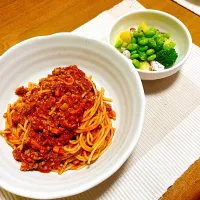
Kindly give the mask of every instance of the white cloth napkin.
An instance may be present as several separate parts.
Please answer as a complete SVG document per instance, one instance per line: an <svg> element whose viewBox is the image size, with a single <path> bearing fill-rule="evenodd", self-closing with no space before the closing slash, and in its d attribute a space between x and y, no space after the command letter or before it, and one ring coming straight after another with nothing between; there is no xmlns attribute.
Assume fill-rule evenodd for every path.
<svg viewBox="0 0 200 200"><path fill-rule="evenodd" d="M179 4L195 13L200 16L200 0L172 0Z"/></svg>
<svg viewBox="0 0 200 200"><path fill-rule="evenodd" d="M78 195L68 198L64 200L156 200L159 199L166 191L187 169L195 161L199 158L200 152L200 125L199 121L200 117L200 69L199 65L200 61L200 48L193 44L191 55L184 65L181 71L170 77L161 80L153 81L144 81L143 84L146 96L146 113L145 122L142 134L138 144L136 148L127 161L116 173L107 180L90 190ZM102 13L92 20L74 31L74 33L106 41L105 40L110 27L117 17L129 12L139 9L144 9L136 0L126 0L111 9ZM28 198L20 197L7 192L1 188L0 193L0 200L24 200Z"/></svg>

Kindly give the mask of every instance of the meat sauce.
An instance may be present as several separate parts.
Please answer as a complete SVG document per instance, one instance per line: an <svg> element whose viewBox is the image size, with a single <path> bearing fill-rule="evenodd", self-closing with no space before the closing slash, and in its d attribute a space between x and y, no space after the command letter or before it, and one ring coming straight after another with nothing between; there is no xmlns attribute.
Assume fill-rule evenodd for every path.
<svg viewBox="0 0 200 200"><path fill-rule="evenodd" d="M39 87L35 86L31 90L22 86L16 89L16 93L21 99L11 107L13 111L12 118L12 123L15 128L19 123L23 126L27 119L31 124L28 134L23 146L22 150L15 148L13 154L15 159L22 162L21 169L22 171L33 170L37 170L41 172L49 172L54 169L58 169L65 155L65 151L62 147L67 144L68 144L69 140L75 138L76 134L76 130L82 120L84 111L90 108L94 105L95 97L93 87L89 80L86 77L84 72L78 69L76 65L62 68L55 68L52 73L45 78L42 78L39 82Z"/></svg>

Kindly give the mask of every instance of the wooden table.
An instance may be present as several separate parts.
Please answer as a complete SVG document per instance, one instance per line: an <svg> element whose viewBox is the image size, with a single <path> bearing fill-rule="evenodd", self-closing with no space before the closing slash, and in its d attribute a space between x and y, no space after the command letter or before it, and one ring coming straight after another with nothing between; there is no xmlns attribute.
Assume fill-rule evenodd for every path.
<svg viewBox="0 0 200 200"><path fill-rule="evenodd" d="M0 55L13 45L28 38L39 35L46 35L58 32L68 32L73 30L96 16L105 10L111 8L122 0L42 0L38 1L34 0L0 0ZM198 160L177 180L173 186L169 188L167 192L163 195L162 200L196 200L200 199L200 160ZM196 15L175 3L169 0L139 0L140 3L147 8L162 10L175 16L181 20L189 29L193 38L193 42L200 47L200 30L199 26L200 22L200 18Z"/></svg>

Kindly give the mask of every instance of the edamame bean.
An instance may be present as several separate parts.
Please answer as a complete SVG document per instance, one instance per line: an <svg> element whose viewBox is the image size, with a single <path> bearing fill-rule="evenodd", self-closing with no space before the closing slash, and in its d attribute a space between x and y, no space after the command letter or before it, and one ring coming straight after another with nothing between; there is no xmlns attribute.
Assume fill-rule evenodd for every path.
<svg viewBox="0 0 200 200"><path fill-rule="evenodd" d="M130 57L132 59L140 57L139 56L139 54L132 54Z"/></svg>
<svg viewBox="0 0 200 200"><path fill-rule="evenodd" d="M165 33L164 36L165 38L169 39L170 37L170 33Z"/></svg>
<svg viewBox="0 0 200 200"><path fill-rule="evenodd" d="M122 49L118 48L116 49L121 53L123 53Z"/></svg>
<svg viewBox="0 0 200 200"><path fill-rule="evenodd" d="M134 36L131 41L131 43L137 43L137 40Z"/></svg>
<svg viewBox="0 0 200 200"><path fill-rule="evenodd" d="M138 32L138 37L143 37L144 35L145 34L141 31Z"/></svg>
<svg viewBox="0 0 200 200"><path fill-rule="evenodd" d="M154 54L155 50L153 49L148 49L146 52L147 56L149 56L153 54Z"/></svg>
<svg viewBox="0 0 200 200"><path fill-rule="evenodd" d="M159 31L159 33L156 33L153 37L155 41L160 40L158 39L163 39L164 38L163 35L163 33L162 35Z"/></svg>
<svg viewBox="0 0 200 200"><path fill-rule="evenodd" d="M152 61L156 58L156 54L152 54L154 55L151 55L148 57L147 58L148 61Z"/></svg>
<svg viewBox="0 0 200 200"><path fill-rule="evenodd" d="M126 49L131 51L137 49L138 47L138 45L134 43L129 44L126 48Z"/></svg>
<svg viewBox="0 0 200 200"><path fill-rule="evenodd" d="M140 63L137 59L133 59L132 62L132 64L136 67L134 68L139 68L140 67Z"/></svg>
<svg viewBox="0 0 200 200"><path fill-rule="evenodd" d="M156 32L153 30L148 30L148 31L144 33L146 37L150 38L154 36Z"/></svg>
<svg viewBox="0 0 200 200"><path fill-rule="evenodd" d="M145 60L147 59L147 56L145 52L139 52L139 58L144 61Z"/></svg>
<svg viewBox="0 0 200 200"><path fill-rule="evenodd" d="M136 54L137 54L137 50L133 50L132 52L131 50L131 55Z"/></svg>
<svg viewBox="0 0 200 200"><path fill-rule="evenodd" d="M148 50L148 46L141 46L137 49L141 52L146 52Z"/></svg>
<svg viewBox="0 0 200 200"><path fill-rule="evenodd" d="M139 39L138 43L143 46L147 45L148 43L148 39L146 38L144 38L140 40Z"/></svg>
<svg viewBox="0 0 200 200"><path fill-rule="evenodd" d="M138 31L135 31L133 34L136 39L138 36Z"/></svg>
<svg viewBox="0 0 200 200"><path fill-rule="evenodd" d="M156 46L156 41L152 38L151 37L148 41L148 46L151 48L155 48Z"/></svg>
<svg viewBox="0 0 200 200"><path fill-rule="evenodd" d="M155 32L158 30L153 26L148 29Z"/></svg>
<svg viewBox="0 0 200 200"><path fill-rule="evenodd" d="M157 38L155 50L157 51L162 49L163 47L164 39L162 38L158 39Z"/></svg>

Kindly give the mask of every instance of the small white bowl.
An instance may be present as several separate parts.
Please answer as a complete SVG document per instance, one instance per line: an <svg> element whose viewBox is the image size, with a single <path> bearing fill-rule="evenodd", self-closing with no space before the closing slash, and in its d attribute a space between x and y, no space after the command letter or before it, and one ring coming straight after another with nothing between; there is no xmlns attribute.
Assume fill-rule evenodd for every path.
<svg viewBox="0 0 200 200"><path fill-rule="evenodd" d="M113 99L112 105L117 114L117 118L113 125L116 129L112 144L104 154L94 163L88 167L77 171L68 171L60 175L53 173L46 174L38 172L20 172L20 163L14 160L11 147L7 145L4 139L0 136L0 186L13 193L30 198L45 199L52 199L74 195L89 189L100 183L116 172L129 156L135 147L141 133L144 118L145 102L144 92L140 78L137 72L132 66L133 65L117 51L108 44L94 40L66 33L52 35L32 38L16 45L3 54L0 58L0 130L4 129L4 123L3 114L8 103L12 102L17 98L14 94L15 88L21 85L27 85L28 81L38 81L42 77L47 76L55 67L75 64L88 75L92 75L95 83L99 89L100 86L105 88L105 95Z"/></svg>
<svg viewBox="0 0 200 200"><path fill-rule="evenodd" d="M176 42L176 46L175 48L178 54L178 57L175 64L171 68L161 71L149 71L141 70L137 69L138 72L142 80L152 80L164 78L169 76L177 72L181 67L188 57L190 53L192 45L192 39L190 34L188 30L184 24L180 20L169 14L161 11L148 9L146 10L142 10L130 13L123 16L116 20L110 31L108 40L111 45L114 46L115 40L117 35L122 31L127 30L131 27L138 27L141 22L145 22L149 26L154 26L158 29L163 32L169 32L172 40Z"/></svg>

